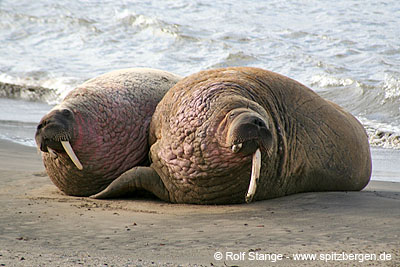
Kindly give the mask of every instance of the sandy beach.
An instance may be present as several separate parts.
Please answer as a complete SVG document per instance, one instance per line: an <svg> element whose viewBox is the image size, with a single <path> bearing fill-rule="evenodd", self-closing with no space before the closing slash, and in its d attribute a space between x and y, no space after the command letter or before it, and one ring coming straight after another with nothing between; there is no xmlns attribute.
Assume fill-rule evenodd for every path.
<svg viewBox="0 0 400 267"><path fill-rule="evenodd" d="M54 186L46 175L40 157L35 148L0 140L0 266L196 266L339 266L400 266L400 183L373 181L361 192L342 192L306 193L244 205L211 206L175 205L148 198L104 200L70 197L63 194ZM399 151L378 150L373 150L374 160L374 175L381 177L400 177ZM316 259L298 260L305 256Z"/></svg>

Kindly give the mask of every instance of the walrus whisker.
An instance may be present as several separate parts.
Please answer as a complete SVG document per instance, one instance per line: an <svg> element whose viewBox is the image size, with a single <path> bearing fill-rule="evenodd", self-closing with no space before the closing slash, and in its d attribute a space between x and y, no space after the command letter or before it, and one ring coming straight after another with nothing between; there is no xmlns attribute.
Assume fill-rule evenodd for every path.
<svg viewBox="0 0 400 267"><path fill-rule="evenodd" d="M255 194L257 188L257 184L260 176L261 164L261 153L259 147L253 155L252 162L252 169L250 182L247 194L245 200L248 204L252 201Z"/></svg>
<svg viewBox="0 0 400 267"><path fill-rule="evenodd" d="M266 151L268 158L271 158L272 156L272 148L267 149Z"/></svg>
<svg viewBox="0 0 400 267"><path fill-rule="evenodd" d="M72 161L79 170L82 170L83 168L83 167L73 150L69 142L70 141L61 141L61 143L66 152Z"/></svg>
<svg viewBox="0 0 400 267"><path fill-rule="evenodd" d="M71 138L69 134L67 133L60 133L52 138L54 139L54 140L58 142L67 141L71 140Z"/></svg>

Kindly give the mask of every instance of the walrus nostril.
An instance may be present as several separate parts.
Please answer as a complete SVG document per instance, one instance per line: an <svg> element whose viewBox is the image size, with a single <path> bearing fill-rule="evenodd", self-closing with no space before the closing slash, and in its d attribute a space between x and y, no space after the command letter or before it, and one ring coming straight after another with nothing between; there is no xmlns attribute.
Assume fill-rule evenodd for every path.
<svg viewBox="0 0 400 267"><path fill-rule="evenodd" d="M41 120L41 121L37 127L37 130L39 130L43 128L50 123L49 122L48 120Z"/></svg>

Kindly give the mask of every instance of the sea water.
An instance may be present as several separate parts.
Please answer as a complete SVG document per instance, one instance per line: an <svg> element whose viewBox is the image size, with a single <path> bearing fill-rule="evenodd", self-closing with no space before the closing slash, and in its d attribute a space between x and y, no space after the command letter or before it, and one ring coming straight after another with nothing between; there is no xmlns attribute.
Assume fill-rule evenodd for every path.
<svg viewBox="0 0 400 267"><path fill-rule="evenodd" d="M310 87L322 96L342 106L358 118L366 128L372 147L400 149L400 1L394 0L380 1L374 0L318 1L312 0L272 1L213 1L209 0L189 1L178 0L142 1L102 1L2 0L0 4L0 97L0 137L34 147L35 126L43 115L54 105L60 102L67 93L85 80L115 69L134 67L147 67L167 70L184 76L205 69L229 66L251 66L265 68L288 76ZM9 94L6 84L48 87L48 92L35 95L35 91L30 90Z"/></svg>

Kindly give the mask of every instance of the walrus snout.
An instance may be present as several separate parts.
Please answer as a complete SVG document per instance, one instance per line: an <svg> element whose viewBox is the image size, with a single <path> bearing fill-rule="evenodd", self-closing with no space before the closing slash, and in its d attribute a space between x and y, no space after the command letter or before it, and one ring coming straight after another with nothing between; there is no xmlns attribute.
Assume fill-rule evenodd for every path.
<svg viewBox="0 0 400 267"><path fill-rule="evenodd" d="M37 144L41 151L48 152L48 147L56 151L63 151L63 147L60 142L63 141L70 141L72 138L72 125L74 117L72 111L68 109L53 109L47 114L42 118L37 127L35 135L35 139Z"/></svg>
<svg viewBox="0 0 400 267"><path fill-rule="evenodd" d="M228 113L227 115L230 121L228 128L226 139L226 143L231 147L232 152L236 153L240 151L241 153L248 154L253 154L259 147L263 150L268 151L272 144L272 135L270 131L264 118L263 118L257 113L251 110L245 109L235 109Z"/></svg>
<svg viewBox="0 0 400 267"><path fill-rule="evenodd" d="M39 148L42 152L47 152L51 154L53 158L57 158L59 152L66 152L71 159L78 169L82 170L83 169L82 165L77 157L70 144L70 142L73 136L73 126L74 116L72 110L65 108L60 109L53 109L41 119L36 131L35 138L37 144Z"/></svg>

